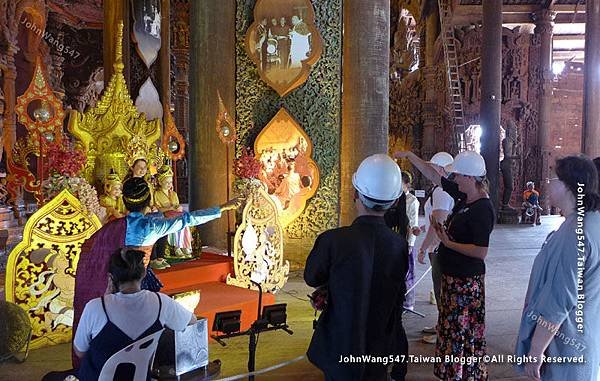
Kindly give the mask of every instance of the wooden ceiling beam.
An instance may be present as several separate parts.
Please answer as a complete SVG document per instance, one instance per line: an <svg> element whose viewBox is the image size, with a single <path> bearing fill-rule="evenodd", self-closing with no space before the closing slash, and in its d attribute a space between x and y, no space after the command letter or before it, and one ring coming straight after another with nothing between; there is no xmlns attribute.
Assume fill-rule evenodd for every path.
<svg viewBox="0 0 600 381"><path fill-rule="evenodd" d="M585 35L583 34L554 34L553 37L554 40L585 40Z"/></svg>
<svg viewBox="0 0 600 381"><path fill-rule="evenodd" d="M457 26L475 24L480 24L482 21L481 7L479 7L479 13L472 13L454 12L452 19L453 24ZM531 18L531 12L503 12L503 24L532 24L533 22ZM578 23L585 23L585 13L578 13L574 15L571 13L565 13L559 12L556 16L555 23L559 24Z"/></svg>

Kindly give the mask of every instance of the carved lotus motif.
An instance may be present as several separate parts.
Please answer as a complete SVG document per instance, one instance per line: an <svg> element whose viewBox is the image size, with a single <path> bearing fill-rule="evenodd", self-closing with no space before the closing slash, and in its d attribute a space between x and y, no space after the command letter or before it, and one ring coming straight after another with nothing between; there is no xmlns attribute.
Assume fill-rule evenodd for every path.
<svg viewBox="0 0 600 381"><path fill-rule="evenodd" d="M318 30L315 25L315 14L310 0L257 0L254 10L254 21L247 31L245 44L247 53L257 66L261 78L281 96L284 96L307 80L312 66L319 60L322 50L322 41Z"/></svg>
<svg viewBox="0 0 600 381"><path fill-rule="evenodd" d="M312 143L306 133L297 122L285 109L281 109L265 127L257 137L254 146L254 152L261 165L261 172L258 178L266 185L268 193L275 203L279 213L279 220L284 227L294 220L303 212L307 202L317 191L320 179L319 170L316 164L312 159Z"/></svg>

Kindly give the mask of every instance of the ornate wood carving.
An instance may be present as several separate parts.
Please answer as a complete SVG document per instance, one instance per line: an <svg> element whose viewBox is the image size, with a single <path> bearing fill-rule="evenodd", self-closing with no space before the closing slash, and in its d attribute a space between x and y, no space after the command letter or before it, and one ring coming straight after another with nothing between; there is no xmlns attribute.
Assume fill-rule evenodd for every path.
<svg viewBox="0 0 600 381"><path fill-rule="evenodd" d="M64 46L64 38L65 34L63 30L65 25L59 20L55 14L51 13L46 28L48 35L52 37L53 41L50 45L49 53L51 58L52 68L51 73L49 78L50 84L54 91L62 97L64 94L64 88L62 83L63 75L63 64L65 60L63 56Z"/></svg>
<svg viewBox="0 0 600 381"><path fill-rule="evenodd" d="M85 212L79 200L67 190L63 191L29 218L25 226L22 240L11 252L8 259L6 285L6 299L21 306L28 314L33 328L31 345L32 349L68 342L72 339L71 328L73 324L73 303L76 267L83 242L102 226L96 215L90 215Z"/></svg>
<svg viewBox="0 0 600 381"><path fill-rule="evenodd" d="M283 230L279 220L277 207L263 186L257 186L251 193L244 208L242 222L236 231L234 243L234 276L229 273L225 283L240 287L252 289L259 289L252 282L260 283L263 291L275 293L283 287L287 281L289 270L289 262L284 260L283 241Z"/></svg>
<svg viewBox="0 0 600 381"><path fill-rule="evenodd" d="M189 0L171 0L171 50L174 63L171 67L174 72L174 82L172 89L174 96L174 114L175 124L179 132L186 142L188 141L189 133L189 42L190 27L189 25L190 15L189 16L190 7ZM187 154L184 158L176 163L176 167L177 187L181 202L185 203L188 199L188 185Z"/></svg>
<svg viewBox="0 0 600 381"><path fill-rule="evenodd" d="M516 132L512 148L512 156L519 158L512 161L513 181L513 206L527 180L539 181L539 169L537 164L540 154L536 148L537 140L539 98L541 94L542 79L539 57L539 40L536 35L532 35L517 28L511 30L504 28L503 33L502 117L502 126L514 125ZM445 67L443 63L442 46L438 37L435 48L434 61L440 64L409 75L400 81L392 81L390 85L390 122L391 142L418 151L421 147L420 142L411 146L405 137L411 135L410 126L419 126L419 115L422 126L429 125L434 136L422 137L434 141L434 150L423 155L430 155L437 151L449 150L452 130L444 92L435 89L446 89L445 76ZM481 27L472 27L456 28L456 36L458 43L460 73L463 89L463 104L467 124L479 125L480 83L480 65ZM425 99L425 87L435 96L431 99Z"/></svg>
<svg viewBox="0 0 600 381"><path fill-rule="evenodd" d="M87 107L94 107L99 95L105 85L97 82L103 80L103 49L99 49L103 44L102 30L80 29L76 29L67 25L62 28L64 34L64 44L70 48L68 53L63 53L64 62L63 67L64 74L62 82L65 90L64 104L83 113Z"/></svg>
<svg viewBox="0 0 600 381"><path fill-rule="evenodd" d="M342 0L330 0L326 2L315 2L316 23L327 47L306 84L282 99L263 82L259 78L255 70L255 65L246 54L244 46L245 34L252 16L252 7L244 0L237 0L236 21L236 117L237 133L236 156L240 155L243 149L252 145L260 130L258 126L265 126L280 107L284 106L295 116L311 139L315 143L314 158L322 174L320 185L315 196L309 201L303 214L285 229L286 237L286 245L296 244L296 256L288 259L304 264L307 250L311 250L303 244L324 230L337 226L338 222L339 180L339 136L341 108L342 4Z"/></svg>
<svg viewBox="0 0 600 381"><path fill-rule="evenodd" d="M7 156L12 155L11 151L16 141L16 117L14 108L16 103L15 85L16 77L15 56L18 50L17 45L18 21L23 10L17 16L17 2L10 0L0 0L0 69L2 72L2 88L4 95L4 102L3 125L2 138L3 150Z"/></svg>

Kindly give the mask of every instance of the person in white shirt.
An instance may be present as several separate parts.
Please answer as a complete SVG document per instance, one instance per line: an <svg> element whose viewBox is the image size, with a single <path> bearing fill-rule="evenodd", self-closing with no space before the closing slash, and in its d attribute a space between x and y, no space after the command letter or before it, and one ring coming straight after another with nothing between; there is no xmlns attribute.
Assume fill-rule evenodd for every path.
<svg viewBox="0 0 600 381"><path fill-rule="evenodd" d="M436 235L434 230L430 225L430 218L434 219L442 225L454 207L454 199L440 187L435 186L425 202L424 208L425 212L425 224L424 230L426 233L425 237L418 251L417 259L419 263L425 264L425 256L428 254L432 269L432 280L436 304L440 302L441 272L437 260L437 248L440 242ZM448 165L453 163L453 157L449 154L445 152L439 152L434 155L429 162L438 172L442 176L446 176L446 172L444 168ZM431 344L435 344L437 336L435 327L425 327L423 330L423 341Z"/></svg>
<svg viewBox="0 0 600 381"><path fill-rule="evenodd" d="M83 360L76 376L81 380L97 380L104 363L115 353L136 341L165 327L178 331L183 331L187 325L196 323L196 317L173 299L166 295L141 289L141 281L146 273L144 263L144 252L131 249L122 249L112 255L109 270L109 283L106 295L100 298L93 299L86 304L73 341L75 353ZM121 373L125 380L129 376ZM120 371L126 372L127 368Z"/></svg>
<svg viewBox="0 0 600 381"><path fill-rule="evenodd" d="M403 191L406 196L406 212L408 219L407 239L409 248L409 264L406 279L406 288L408 292L405 298L404 307L408 309L414 309L415 300L414 281L414 277L415 257L414 248L417 236L420 234L420 230L418 222L418 216L420 204L416 196L413 195L410 191L412 180L412 176L409 172L403 171L402 173Z"/></svg>

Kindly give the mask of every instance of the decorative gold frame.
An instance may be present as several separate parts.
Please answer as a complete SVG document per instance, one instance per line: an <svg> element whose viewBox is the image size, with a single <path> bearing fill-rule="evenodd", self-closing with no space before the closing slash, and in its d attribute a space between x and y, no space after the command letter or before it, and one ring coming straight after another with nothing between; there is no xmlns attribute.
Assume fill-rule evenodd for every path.
<svg viewBox="0 0 600 381"><path fill-rule="evenodd" d="M68 342L72 339L71 333L75 275L81 247L84 241L101 227L101 223L96 216L85 213L80 201L66 189L30 217L25 226L22 240L11 252L8 258L6 273L6 300L20 305L29 315L32 326L32 336L31 349Z"/></svg>
<svg viewBox="0 0 600 381"><path fill-rule="evenodd" d="M165 128L163 134L161 145L162 150L165 154L170 160L175 161L185 158L185 152L186 145L185 140L179 132L176 127L174 119L171 113L169 112L166 119L167 123ZM179 148L176 152L172 152L169 148L169 145L171 140L177 141Z"/></svg>
<svg viewBox="0 0 600 381"><path fill-rule="evenodd" d="M77 138L79 146L83 149L87 156L87 162L82 176L92 184L101 181L113 168L122 179L127 174L128 168L125 158L128 142L135 136L143 137L152 153L152 147L158 147L161 131L160 120L146 121L145 115L138 112L130 97L123 74L124 65L122 59L123 22L118 25L114 74L96 107L89 109L82 114L77 111L71 111L68 127L69 131Z"/></svg>
<svg viewBox="0 0 600 381"><path fill-rule="evenodd" d="M235 122L227 110L221 97L220 92L217 92L219 104L218 114L216 120L216 128L219 138L222 142L226 144L230 144L236 141L237 133L236 129Z"/></svg>
<svg viewBox="0 0 600 381"><path fill-rule="evenodd" d="M33 76L28 88L23 95L17 98L17 103L15 109L19 122L24 125L29 133L28 140L30 140L35 148L39 148L39 143L41 138L45 138L45 134L51 133L55 142L59 143L62 139L62 130L65 113L62 107L62 103L54 94L48 82L46 75L46 69L43 64L39 55L36 59L36 63ZM46 122L35 120L29 115L28 108L31 103L37 100L47 103L53 109L53 116Z"/></svg>
<svg viewBox="0 0 600 381"><path fill-rule="evenodd" d="M12 149L12 155L7 155L7 166L9 171L8 188L13 197L20 193L19 188L23 188L33 194L38 204L42 204L44 200L41 187L42 178L38 179L36 175L31 172L28 163L28 156L33 155L39 158L44 157L44 144L51 142L61 143L63 136L63 122L65 113L62 107L62 102L54 94L47 79L45 67L38 55L32 79L27 90L17 100L15 111L19 122L25 126L28 132L26 136L18 138ZM45 122L31 118L29 111L30 104L36 100L45 103L52 108L53 115ZM38 165L38 170L43 169L44 163L40 161Z"/></svg>
<svg viewBox="0 0 600 381"><path fill-rule="evenodd" d="M226 280L227 284L250 289L259 289L251 281L253 272L257 270L257 264L263 257L264 253L271 252L266 257L269 262L266 278L261 283L262 291L275 293L283 287L287 281L289 272L289 262L283 260L283 229L279 222L277 207L266 191L262 184L258 184L251 192L243 211L243 217L241 225L237 229L234 240L234 277L229 273ZM251 225L259 235L269 229L271 233L264 242L257 241L256 251L264 250L256 256L254 260L248 260L247 255L244 251L242 242L244 234ZM270 245L270 250L265 250L265 244Z"/></svg>
<svg viewBox="0 0 600 381"><path fill-rule="evenodd" d="M288 209L282 210L278 207L279 213L279 220L284 228L302 214L306 206L306 202L315 195L320 183L320 175L318 165L312 160L313 144L309 137L296 120L289 114L285 108L281 108L269 123L264 127L255 140L254 146L254 150L256 157L260 161L261 154L266 150L273 147L273 142L288 142L295 137L302 137L307 145L305 155L306 165L310 171L312 183L308 190L304 192L299 201L301 201L301 206L296 209Z"/></svg>
<svg viewBox="0 0 600 381"><path fill-rule="evenodd" d="M257 66L260 77L264 81L282 97L301 85L307 80L313 65L320 59L322 53L323 43L318 30L315 24L315 13L310 0L257 0L254 10L254 21L248 29L246 34L245 43L245 49L248 55ZM278 7L287 6L288 9L306 8L306 16L300 20L310 32L310 36L312 40L310 44L311 49L310 54L306 59L301 60L301 65L299 69L286 68L289 72L290 76L287 80L280 82L275 81L273 76L268 74L261 64L261 58L255 47L261 21L269 16L279 20L281 15L272 16ZM284 16L291 16L288 13Z"/></svg>

